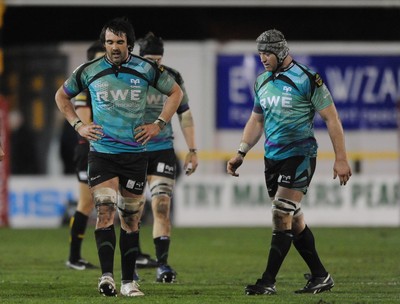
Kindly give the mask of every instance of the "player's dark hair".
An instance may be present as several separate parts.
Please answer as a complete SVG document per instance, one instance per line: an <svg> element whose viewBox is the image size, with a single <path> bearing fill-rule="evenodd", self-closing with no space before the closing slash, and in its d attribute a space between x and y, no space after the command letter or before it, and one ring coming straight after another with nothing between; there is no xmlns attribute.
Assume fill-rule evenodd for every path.
<svg viewBox="0 0 400 304"><path fill-rule="evenodd" d="M91 44L91 45L87 50L87 60L91 60L95 58L96 54L97 53L101 52L105 52L105 50L104 45L99 41L101 40L96 40L95 42Z"/></svg>
<svg viewBox="0 0 400 304"><path fill-rule="evenodd" d="M138 43L140 47L139 55L141 56L150 55L159 55L163 56L164 52L164 45L163 41L161 37L157 37L153 32L148 32L145 37L141 39L139 39Z"/></svg>
<svg viewBox="0 0 400 304"><path fill-rule="evenodd" d="M135 35L133 27L131 23L127 17L117 17L107 22L103 27L100 34L100 40L103 45L105 44L105 36L107 29L116 35L121 36L124 34L126 35L127 39L128 48L129 52L132 52L134 45L135 39Z"/></svg>

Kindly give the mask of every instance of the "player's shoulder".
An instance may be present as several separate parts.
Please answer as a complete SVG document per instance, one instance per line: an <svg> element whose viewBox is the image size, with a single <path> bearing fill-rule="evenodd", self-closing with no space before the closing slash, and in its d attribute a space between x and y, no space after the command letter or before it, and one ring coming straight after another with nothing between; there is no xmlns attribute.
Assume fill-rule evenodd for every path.
<svg viewBox="0 0 400 304"><path fill-rule="evenodd" d="M162 65L162 66L166 72L171 75L178 84L182 84L183 83L183 79L179 71L173 68L168 66Z"/></svg>
<svg viewBox="0 0 400 304"><path fill-rule="evenodd" d="M95 74L104 69L105 68L104 64L105 64L103 57L98 58L91 60L93 61L88 61L78 66L73 72L76 75L81 77L84 75Z"/></svg>
<svg viewBox="0 0 400 304"><path fill-rule="evenodd" d="M313 87L317 87L317 88L321 87L324 83L320 75L315 71L311 68L304 64L298 63L299 62L294 62L295 64L292 73L297 73L297 78L299 83L308 84L310 84L312 88Z"/></svg>
<svg viewBox="0 0 400 304"><path fill-rule="evenodd" d="M293 73L302 74L315 75L316 73L313 69L306 65L302 63L296 62L298 61L293 61L293 66L289 71Z"/></svg>
<svg viewBox="0 0 400 304"><path fill-rule="evenodd" d="M87 70L94 69L102 65L104 65L106 61L105 60L104 56L98 58L96 58L92 60L88 61L80 66L82 67L82 68Z"/></svg>
<svg viewBox="0 0 400 304"><path fill-rule="evenodd" d="M171 66L162 65L167 72L174 75L180 75L179 71L174 68L170 67Z"/></svg>
<svg viewBox="0 0 400 304"><path fill-rule="evenodd" d="M146 70L152 69L161 71L158 66L155 62L146 58L139 56L140 55L131 54L130 61L131 64L136 67L140 67Z"/></svg>

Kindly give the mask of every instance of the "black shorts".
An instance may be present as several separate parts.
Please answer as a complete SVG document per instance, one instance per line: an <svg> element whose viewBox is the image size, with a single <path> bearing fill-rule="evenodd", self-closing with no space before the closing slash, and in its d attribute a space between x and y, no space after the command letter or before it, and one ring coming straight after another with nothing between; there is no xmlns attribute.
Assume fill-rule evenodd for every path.
<svg viewBox="0 0 400 304"><path fill-rule="evenodd" d="M79 182L86 183L88 182L87 170L88 164L89 142L83 142L85 143L80 143L76 145L74 153L74 158L75 170Z"/></svg>
<svg viewBox="0 0 400 304"><path fill-rule="evenodd" d="M148 161L146 153L132 153L110 154L96 152L90 151L88 155L88 181L90 188L110 179L115 177L119 177L119 184L128 191L134 194L139 195L143 194L146 181L146 174Z"/></svg>
<svg viewBox="0 0 400 304"><path fill-rule="evenodd" d="M175 180L176 176L176 172L177 162L176 155L173 149L166 149L168 150L153 151L147 152L148 156L148 162L147 175L153 175L166 177Z"/></svg>
<svg viewBox="0 0 400 304"><path fill-rule="evenodd" d="M275 161L270 159L264 158L265 168L265 179L269 197L274 197L279 186L287 188L302 191L305 195L312 179L316 166L316 157L296 156L279 161Z"/></svg>

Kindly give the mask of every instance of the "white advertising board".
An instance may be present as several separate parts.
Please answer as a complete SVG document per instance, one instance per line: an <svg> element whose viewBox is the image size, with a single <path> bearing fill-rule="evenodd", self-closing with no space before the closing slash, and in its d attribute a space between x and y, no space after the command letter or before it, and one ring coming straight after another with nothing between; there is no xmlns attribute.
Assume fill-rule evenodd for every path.
<svg viewBox="0 0 400 304"><path fill-rule="evenodd" d="M193 175L181 178L177 185L174 198L173 219L173 224L178 227L237 226L271 226L271 205L262 177L247 175L241 175L238 179L225 175ZM329 177L316 175L309 190L302 203L307 223L314 226L400 226L400 195L398 179L394 176L353 176L348 185L343 187L339 186L338 181ZM9 223L12 228L45 227L57 227L61 226L68 202L77 198L77 186L75 177L24 176L10 178L9 201Z"/></svg>
<svg viewBox="0 0 400 304"><path fill-rule="evenodd" d="M271 204L266 189L263 178L242 175L238 178L227 176L197 176L182 178L175 192L174 221L176 226L271 226ZM302 208L305 214L306 222L311 225L324 226L396 226L400 225L399 185L398 180L395 176L377 176L369 177L353 176L347 186L339 186L338 180L327 177L314 176L312 184L302 203Z"/></svg>
<svg viewBox="0 0 400 304"><path fill-rule="evenodd" d="M75 177L28 176L15 176L10 178L9 189L9 225L13 228L26 228L30 227L37 228L60 227L69 200L76 200L78 185Z"/></svg>

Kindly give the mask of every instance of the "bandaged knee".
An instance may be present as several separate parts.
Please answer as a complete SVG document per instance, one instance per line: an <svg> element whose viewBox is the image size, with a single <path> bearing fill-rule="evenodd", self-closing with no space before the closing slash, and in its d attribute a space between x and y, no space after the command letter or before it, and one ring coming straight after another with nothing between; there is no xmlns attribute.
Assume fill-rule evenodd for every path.
<svg viewBox="0 0 400 304"><path fill-rule="evenodd" d="M158 178L149 185L150 186L150 190L151 196L152 198L156 196L165 196L172 197L172 194L174 182L172 179L163 177L159 177L161 178Z"/></svg>
<svg viewBox="0 0 400 304"><path fill-rule="evenodd" d="M140 213L142 205L143 207L144 201L143 197L134 197L136 198L129 197L125 197L119 196L117 205L122 217L131 217L140 220L141 212Z"/></svg>
<svg viewBox="0 0 400 304"><path fill-rule="evenodd" d="M276 197L272 202L272 212L276 212L286 214L293 216L299 212L301 212L300 206L299 202L292 201L284 198Z"/></svg>
<svg viewBox="0 0 400 304"><path fill-rule="evenodd" d="M107 206L115 208L117 201L117 192L111 188L101 188L94 190L93 195L94 202L96 207L97 208L101 206Z"/></svg>

